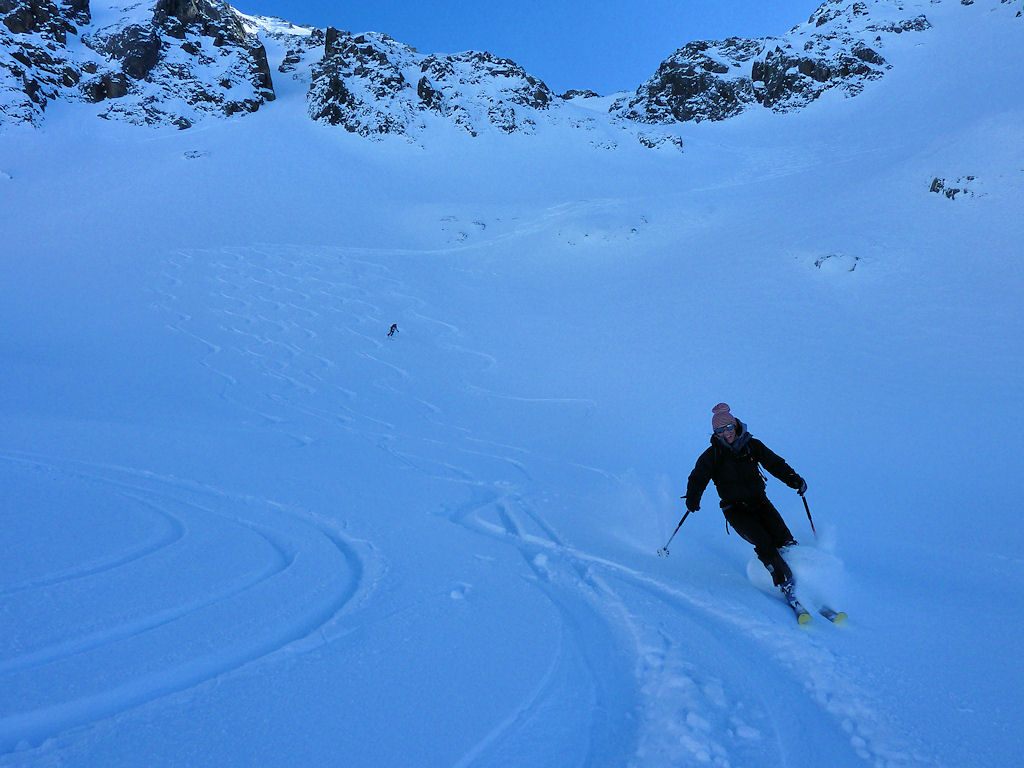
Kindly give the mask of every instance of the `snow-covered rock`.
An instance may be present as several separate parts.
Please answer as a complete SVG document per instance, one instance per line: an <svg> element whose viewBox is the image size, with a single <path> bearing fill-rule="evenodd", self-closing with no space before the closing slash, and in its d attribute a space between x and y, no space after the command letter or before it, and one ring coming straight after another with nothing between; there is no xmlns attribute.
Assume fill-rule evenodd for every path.
<svg viewBox="0 0 1024 768"><path fill-rule="evenodd" d="M975 197L984 194L977 191L977 177L973 175L967 175L951 180L945 178L935 177L930 186L930 191L937 194L941 194L951 200L956 199L957 195L962 195L962 197Z"/></svg>
<svg viewBox="0 0 1024 768"><path fill-rule="evenodd" d="M677 51L660 65L655 75L638 89L635 96L619 109L619 117L650 123L678 122L725 119L741 112L747 104L755 101L754 87L750 75L750 61L762 51L762 41L737 38L721 41L701 41L690 43Z"/></svg>
<svg viewBox="0 0 1024 768"><path fill-rule="evenodd" d="M867 3L830 0L818 8L806 24L798 27L784 38L767 40L763 51L753 62L751 74L759 104L777 111L787 111L805 106L829 89L838 89L850 96L858 95L869 81L880 78L890 66L880 52L889 37L907 32L920 32L930 28L931 24L924 15L907 9L899 2L879 3L870 12Z"/></svg>
<svg viewBox="0 0 1024 768"><path fill-rule="evenodd" d="M322 59L326 38L325 30L319 28L298 26L282 20L265 17L244 17L251 26L251 30L265 40L275 40L285 48L285 53L275 70L281 73L290 75L294 78L303 81L308 85L311 79L312 62Z"/></svg>
<svg viewBox="0 0 1024 768"><path fill-rule="evenodd" d="M529 74L516 63L485 52L469 52L455 55L430 55L421 64L422 76L417 84L417 93L427 108L452 120L474 135L487 124L493 125L506 132L529 131L534 127L537 114L548 110L556 97L543 82Z"/></svg>
<svg viewBox="0 0 1024 768"><path fill-rule="evenodd" d="M348 32L330 28L326 31L325 52L322 60L313 68L313 79L308 96L309 114L313 119L342 127L364 136L410 132L417 121L414 87L406 75L418 69L417 56L413 49L385 35L376 33L354 36Z"/></svg>
<svg viewBox="0 0 1024 768"><path fill-rule="evenodd" d="M932 27L923 12L932 6L925 0L827 0L804 22L780 37L691 42L674 52L634 94L602 98L590 91L569 91L559 96L515 62L484 52L423 54L383 33L300 27L279 19L243 16L223 0L31 0L0 0L0 122L41 123L48 102L60 99L98 104L97 115L142 124L172 124L185 129L201 118L253 112L276 96L264 40L273 41L276 72L302 82L309 117L372 139L391 134L417 139L423 132L448 126L475 136L484 131L533 134L543 122L592 131L596 125L629 133L647 147L680 143L668 130L651 126L726 119L753 107L785 112L803 108L829 90L854 96L891 68L884 51L896 36L922 33ZM615 147L619 139L606 136L592 144Z"/></svg>
<svg viewBox="0 0 1024 768"><path fill-rule="evenodd" d="M127 76L125 93L109 94L101 75L84 84L86 97L92 100L114 99L101 116L119 118L138 123L170 123L186 128L203 114L230 115L241 112L254 112L264 103L274 99L273 85L265 50L260 40L245 29L238 14L223 0L159 0L156 4L140 13L138 8L126 8L114 23L93 31L83 39L87 45L120 66L120 72Z"/></svg>
<svg viewBox="0 0 1024 768"><path fill-rule="evenodd" d="M720 120L734 116L754 104L780 112L803 108L829 89L837 89L851 96L860 93L868 82L880 78L890 66L881 53L890 38L908 32L920 32L931 28L927 18L906 4L885 0L873 3L827 0L803 23L782 37L757 39L732 38L722 41L701 41L688 44L666 59L652 78L639 87L634 97L616 106L614 111L621 118L651 123Z"/></svg>
<svg viewBox="0 0 1024 768"><path fill-rule="evenodd" d="M103 8L104 23L95 24L88 0L59 5L50 0L0 0L4 23L0 30L0 122L40 122L48 102L58 98L104 104L99 115L141 124L174 124L185 129L204 114L225 115L254 111L275 96L265 51L259 39L245 29L238 14L223 0L160 0L156 2Z"/></svg>
<svg viewBox="0 0 1024 768"><path fill-rule="evenodd" d="M512 61L484 52L421 55L409 46L377 32L358 35L333 29L327 29L324 58L315 66L308 98L310 117L368 137L395 134L412 135L424 129L431 117L438 117L475 135L491 126L506 132L533 132L538 114L549 109L556 97L545 84Z"/></svg>
<svg viewBox="0 0 1024 768"><path fill-rule="evenodd" d="M601 96L596 92L589 89L571 89L559 95L561 98L565 100L598 98Z"/></svg>
<svg viewBox="0 0 1024 768"><path fill-rule="evenodd" d="M83 69L68 52L66 46L68 36L78 34L78 25L90 23L88 0L76 0L60 6L51 0L0 0L0 109L0 122L23 122L39 124L47 104L78 84L83 76Z"/></svg>

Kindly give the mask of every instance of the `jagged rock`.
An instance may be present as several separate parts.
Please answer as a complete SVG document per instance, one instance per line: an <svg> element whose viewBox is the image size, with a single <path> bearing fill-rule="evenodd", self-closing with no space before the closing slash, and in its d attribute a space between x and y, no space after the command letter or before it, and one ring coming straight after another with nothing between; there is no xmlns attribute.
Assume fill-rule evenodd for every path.
<svg viewBox="0 0 1024 768"><path fill-rule="evenodd" d="M415 135L425 127L427 116L437 116L475 135L489 125L506 132L531 131L536 127L536 113L547 110L555 98L548 87L512 61L481 52L425 56L385 35L372 32L357 36L331 28L326 33L324 59L314 67L308 98L309 113L313 119L341 126L362 136L377 137L386 134Z"/></svg>
<svg viewBox="0 0 1024 768"><path fill-rule="evenodd" d="M341 126L350 131L365 136L407 132L415 119L411 98L405 93L411 89L402 71L415 69L415 53L410 47L395 41L386 35L373 33L357 36L329 27L325 36L325 54L323 60L313 68L313 75L308 97L309 114L315 120Z"/></svg>
<svg viewBox="0 0 1024 768"><path fill-rule="evenodd" d="M977 193L973 187L977 177L971 175L956 178L953 182L949 182L944 178L935 177L932 182L929 190L934 193L941 194L952 200L956 199L956 196L961 194L965 197L975 197Z"/></svg>
<svg viewBox="0 0 1024 768"><path fill-rule="evenodd" d="M781 113L803 107L833 88L852 96L860 93L868 82L880 78L889 67L881 52L887 36L926 30L931 26L924 15L910 16L896 0L877 1L870 11L866 3L846 0L826 0L807 21L780 38L748 39L690 43L664 62L652 78L642 85L631 99L612 105L611 112L618 117L648 123L661 123L725 119L757 104ZM885 21L871 21L885 15L895 17Z"/></svg>
<svg viewBox="0 0 1024 768"><path fill-rule="evenodd" d="M644 146L650 149L656 149L667 145L673 146L682 152L684 144L681 138L677 136L657 134L653 134L645 132L640 132L637 136L638 141Z"/></svg>
<svg viewBox="0 0 1024 768"><path fill-rule="evenodd" d="M293 41L278 69L281 73L290 73L298 71L300 67L310 52L325 45L326 36L324 30L312 29L307 36L298 38L298 41ZM299 74L295 76L302 78Z"/></svg>
<svg viewBox="0 0 1024 768"><path fill-rule="evenodd" d="M737 114L748 104L755 100L754 91L747 64L761 51L761 41L736 38L720 41L690 43L661 64L655 75L638 89L636 94L619 113L623 118L650 123L722 120Z"/></svg>
<svg viewBox="0 0 1024 768"><path fill-rule="evenodd" d="M815 99L828 88L839 87L854 95L863 89L864 81L882 77L885 60L867 46L858 46L849 53L837 53L827 58L797 53L792 47L777 45L753 63L751 77L754 82L758 101L764 106L781 112L804 106Z"/></svg>
<svg viewBox="0 0 1024 768"><path fill-rule="evenodd" d="M63 9L50 0L0 0L0 14L4 25L11 33L16 35L36 33L65 45L67 34L77 32L71 17L78 19L81 3L76 3L77 8Z"/></svg>
<svg viewBox="0 0 1024 768"><path fill-rule="evenodd" d="M40 122L49 101L60 98L100 105L100 116L143 124L191 125L206 115L226 116L255 111L275 97L267 54L257 34L272 36L287 52L277 69L308 84L307 105L310 117L368 137L397 134L416 139L427 127L449 125L474 135L486 130L529 134L552 122L582 130L594 130L596 112L580 102L599 95L592 91L568 91L558 97L516 63L485 52L425 55L385 35L302 28L280 20L239 16L224 0L146 0L124 8L112 21L106 12L101 26L92 23L88 0L0 0L0 121ZM913 15L894 0L828 0L804 23L779 38L699 41L678 49L632 97L617 99L610 110L616 125L646 146L679 145L679 140L647 126L685 121L723 120L747 109L764 107L778 112L801 108L829 90L854 95L890 68L883 53L890 36L924 31L931 26L923 15Z"/></svg>
<svg viewBox="0 0 1024 768"><path fill-rule="evenodd" d="M105 73L95 78L91 78L83 86L82 91L89 102L96 103L109 99L116 99L125 96L128 92L128 81L126 75L122 73Z"/></svg>
<svg viewBox="0 0 1024 768"><path fill-rule="evenodd" d="M506 132L531 131L536 127L534 112L548 110L555 97L548 87L513 61L497 57L485 52L470 52L454 55L430 55L420 65L422 76L418 82L417 91L422 107L453 119L456 124L475 134L484 127L484 121Z"/></svg>
<svg viewBox="0 0 1024 768"><path fill-rule="evenodd" d="M586 99L593 98L599 98L600 94L588 89L581 90L575 89L571 89L558 96L564 100L570 100L576 98L582 98Z"/></svg>
<svg viewBox="0 0 1024 768"><path fill-rule="evenodd" d="M50 0L0 0L0 122L25 122L37 125L41 123L47 104L82 80L82 68L66 50L67 35L77 34L76 23L88 22L88 3L84 0L76 0L66 5L58 5Z"/></svg>
<svg viewBox="0 0 1024 768"><path fill-rule="evenodd" d="M919 15L911 19L907 19L895 22L876 24L871 24L866 27L867 32L885 32L899 34L903 32L924 31L931 28L932 25L924 15Z"/></svg>
<svg viewBox="0 0 1024 768"><path fill-rule="evenodd" d="M764 106L780 112L804 107L829 89L836 89L852 96L859 94L870 81L881 78L890 67L880 52L888 36L929 29L931 25L923 15L910 17L900 2L876 3L871 11L864 2L849 3L845 0L828 0L813 13L806 24L796 28L787 36L767 43L763 52L753 63L751 73L758 102ZM871 21L884 13L896 17L886 21Z"/></svg>
<svg viewBox="0 0 1024 768"><path fill-rule="evenodd" d="M70 17L82 25L86 25L91 23L91 13L89 0L65 0L64 5L68 10Z"/></svg>
<svg viewBox="0 0 1024 768"><path fill-rule="evenodd" d="M109 56L121 62L124 73L133 79L140 80L146 77L160 61L163 41L156 29L133 24L115 33L105 40L101 50Z"/></svg>
<svg viewBox="0 0 1024 768"><path fill-rule="evenodd" d="M205 113L226 115L254 111L275 96L265 49L255 36L247 32L240 16L224 0L157 0L149 10L135 5L124 10L121 18L100 28L87 28L81 32L81 45L71 46L67 38L79 34L78 25L91 25L89 0L0 0L0 94L0 121L40 123L48 102L56 97L96 104L115 100L100 116L140 123L166 123L185 128Z"/></svg>
<svg viewBox="0 0 1024 768"><path fill-rule="evenodd" d="M247 33L240 17L230 6L217 0L158 0L155 6L153 15L154 23L164 34L183 39L190 30L212 39L214 46L232 45L248 49L253 42Z"/></svg>
<svg viewBox="0 0 1024 768"><path fill-rule="evenodd" d="M266 51L256 36L247 32L238 14L223 0L157 0L147 21L140 23L118 22L83 38L85 43L120 65L120 70L130 79L125 89L122 81L105 72L91 79L84 88L84 97L91 101L104 98L118 100L100 116L147 124L171 124L182 128L189 127L203 114L229 115L254 111L275 97ZM185 109L175 104L178 99L184 99Z"/></svg>
<svg viewBox="0 0 1024 768"><path fill-rule="evenodd" d="M154 9L157 14L162 13L168 16L175 18L184 25L188 25L200 17L200 3L195 0L159 0ZM238 26L241 31L240 20Z"/></svg>

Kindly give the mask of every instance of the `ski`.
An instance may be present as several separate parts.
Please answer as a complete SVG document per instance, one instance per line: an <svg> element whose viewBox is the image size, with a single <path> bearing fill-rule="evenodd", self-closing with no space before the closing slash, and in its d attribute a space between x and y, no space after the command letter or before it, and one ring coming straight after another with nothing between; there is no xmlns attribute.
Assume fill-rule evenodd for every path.
<svg viewBox="0 0 1024 768"><path fill-rule="evenodd" d="M786 596L786 602L793 610L799 624L804 625L811 621L812 617L805 607L794 597Z"/></svg>
<svg viewBox="0 0 1024 768"><path fill-rule="evenodd" d="M848 618L847 614L841 611L837 611L827 606L822 606L818 609L820 614L834 624L843 622Z"/></svg>

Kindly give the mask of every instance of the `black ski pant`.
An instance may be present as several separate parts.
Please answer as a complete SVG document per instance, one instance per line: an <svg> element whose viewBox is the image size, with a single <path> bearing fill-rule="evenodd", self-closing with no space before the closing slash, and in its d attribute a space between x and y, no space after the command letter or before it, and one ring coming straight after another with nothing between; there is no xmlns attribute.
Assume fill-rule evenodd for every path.
<svg viewBox="0 0 1024 768"><path fill-rule="evenodd" d="M792 580L792 571L779 552L779 548L795 543L790 531L779 513L766 497L763 501L737 503L723 507L723 512L729 525L744 539L754 545L755 554L772 576L773 582L777 587Z"/></svg>

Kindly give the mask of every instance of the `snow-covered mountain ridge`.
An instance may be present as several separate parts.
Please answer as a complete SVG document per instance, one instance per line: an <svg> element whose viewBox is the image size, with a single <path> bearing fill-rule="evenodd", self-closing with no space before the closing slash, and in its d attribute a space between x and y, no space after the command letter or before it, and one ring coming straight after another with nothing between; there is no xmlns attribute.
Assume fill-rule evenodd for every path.
<svg viewBox="0 0 1024 768"><path fill-rule="evenodd" d="M475 135L489 123L507 132L528 131L536 124L536 114L548 109L557 97L546 85L514 62L483 52L419 55L413 49L386 36L372 33L358 36L328 28L325 38L325 56L315 67L309 95L310 116L366 136L388 133L408 133L423 129L430 116L440 117Z"/></svg>
<svg viewBox="0 0 1024 768"><path fill-rule="evenodd" d="M918 4L874 3L831 0L821 5L805 24L794 27L787 35L777 38L747 39L732 38L722 41L689 43L663 62L655 75L640 87L635 95L616 110L624 118L656 123L727 119L754 103L781 113L805 106L833 87L851 96L859 94L869 81L880 78L890 66L881 53L892 36L928 30L931 25Z"/></svg>
<svg viewBox="0 0 1024 768"><path fill-rule="evenodd" d="M253 112L275 95L263 45L245 29L238 14L222 0L158 0L155 4L143 3L105 6L85 0L75 0L70 4L59 4L51 0L3 0L0 4L5 29L0 30L0 120L41 124L48 102L58 99L96 103L98 116L142 124L173 124L185 129L205 115L227 116L240 112Z"/></svg>
<svg viewBox="0 0 1024 768"><path fill-rule="evenodd" d="M97 116L142 124L172 124L184 129L207 116L225 117L254 112L276 97L273 70L305 81L309 117L370 138L393 133L413 137L434 125L445 124L475 136L482 130L531 134L541 122L567 124L586 130L598 119L624 127L648 146L659 146L670 138L640 126L728 118L755 104L782 112L803 107L831 88L854 96L889 69L883 50L894 36L927 32L927 2L828 0L805 22L779 38L691 42L678 50L631 96L623 96L597 109L574 91L558 96L542 81L512 61L484 52L422 54L386 35L300 27L274 19L243 16L222 0L164 0L127 3L108 0L0 0L0 123L42 124L48 103L58 99L95 103ZM285 52L269 63L264 40L279 40Z"/></svg>

